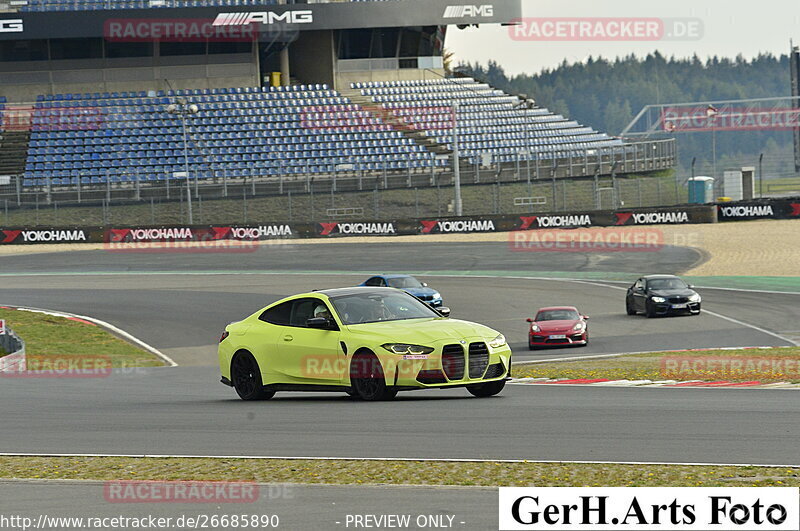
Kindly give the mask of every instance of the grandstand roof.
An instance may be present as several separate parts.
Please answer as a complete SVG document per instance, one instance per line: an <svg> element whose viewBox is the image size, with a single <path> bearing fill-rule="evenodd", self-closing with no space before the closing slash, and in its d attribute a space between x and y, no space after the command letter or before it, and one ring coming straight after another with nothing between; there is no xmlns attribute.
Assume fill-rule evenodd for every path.
<svg viewBox="0 0 800 531"><path fill-rule="evenodd" d="M0 40L99 37L105 37L111 22L127 21L162 23L205 20L227 27L236 26L250 22L261 22L261 32L289 29L295 31L424 26L510 23L521 17L521 0L491 0L492 3L455 5L452 0L417 0L365 1L280 5L254 5L248 0L219 0L203 3L203 7L190 7L190 3L184 0L106 0L99 2L92 0L23 0L28 3L15 13L4 13L0 19L3 25ZM227 5L208 6L216 2Z"/></svg>

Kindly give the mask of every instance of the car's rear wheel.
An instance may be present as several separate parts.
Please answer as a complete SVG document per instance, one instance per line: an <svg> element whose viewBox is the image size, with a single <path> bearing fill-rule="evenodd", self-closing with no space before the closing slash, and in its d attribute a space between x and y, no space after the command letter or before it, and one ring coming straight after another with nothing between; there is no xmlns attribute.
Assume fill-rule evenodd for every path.
<svg viewBox="0 0 800 531"><path fill-rule="evenodd" d="M398 394L396 390L387 386L385 380L383 369L377 357L371 354L360 354L355 356L352 361L350 374L352 390L357 397L365 401L380 401L393 399Z"/></svg>
<svg viewBox="0 0 800 531"><path fill-rule="evenodd" d="M636 311L632 306L629 300L626 299L626 311L627 315L635 315Z"/></svg>
<svg viewBox="0 0 800 531"><path fill-rule="evenodd" d="M264 390L260 370L258 364L253 356L248 352L240 352L234 356L231 365L231 380L234 388L240 398L247 401L258 400L266 400L272 398L276 392Z"/></svg>
<svg viewBox="0 0 800 531"><path fill-rule="evenodd" d="M503 389L505 385L505 380L500 380L498 381L471 385L467 386L468 392L477 397L482 398L494 396L500 393Z"/></svg>

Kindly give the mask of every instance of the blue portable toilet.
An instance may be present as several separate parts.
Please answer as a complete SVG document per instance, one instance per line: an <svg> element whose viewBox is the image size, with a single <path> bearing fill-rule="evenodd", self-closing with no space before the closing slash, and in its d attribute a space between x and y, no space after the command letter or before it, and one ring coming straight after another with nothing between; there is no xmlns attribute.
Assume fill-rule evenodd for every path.
<svg viewBox="0 0 800 531"><path fill-rule="evenodd" d="M688 179L688 202L691 204L703 204L712 203L714 199L714 178L706 176L700 176Z"/></svg>

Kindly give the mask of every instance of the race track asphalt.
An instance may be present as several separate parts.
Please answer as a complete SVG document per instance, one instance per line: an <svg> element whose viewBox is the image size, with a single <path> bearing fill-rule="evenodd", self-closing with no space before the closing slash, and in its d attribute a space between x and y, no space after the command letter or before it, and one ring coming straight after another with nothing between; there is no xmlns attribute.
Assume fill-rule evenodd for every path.
<svg viewBox="0 0 800 531"><path fill-rule="evenodd" d="M791 391L561 388L511 385L499 398L475 400L462 390L404 393L395 403L363 404L339 395L280 394L274 401L252 404L238 402L231 390L218 383L214 346L223 326L289 294L317 288L352 285L365 279L348 273L367 270L430 271L421 277L442 292L455 317L484 322L506 334L519 359L685 348L792 344L776 335L797 330L800 296L703 289L704 307L714 313L665 319L625 316L619 285L553 280L491 277L470 278L454 272L555 270L654 272L681 272L701 259L696 252L674 247L660 258L630 258L528 253L524 259L545 262L519 264L519 256L493 244L453 244L432 255L430 246L413 244L342 244L332 245L294 245L245 254L120 254L97 251L0 258L0 273L6 281L0 303L55 309L93 316L124 329L173 357L182 367L141 370L100 379L72 380L4 379L0 385L4 421L0 452L20 452L312 456L518 458L549 460L588 460L799 464L795 445L800 433L800 395ZM538 306L573 303L590 316L590 347L527 353L524 321Z"/></svg>

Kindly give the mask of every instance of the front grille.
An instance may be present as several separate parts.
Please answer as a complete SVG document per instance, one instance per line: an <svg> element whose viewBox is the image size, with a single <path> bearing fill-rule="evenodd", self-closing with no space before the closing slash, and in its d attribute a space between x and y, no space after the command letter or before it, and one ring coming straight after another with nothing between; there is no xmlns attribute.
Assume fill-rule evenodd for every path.
<svg viewBox="0 0 800 531"><path fill-rule="evenodd" d="M545 343L560 344L565 344L569 343L569 340L565 338L561 339L552 339L548 338Z"/></svg>
<svg viewBox="0 0 800 531"><path fill-rule="evenodd" d="M429 301L433 300L433 297L429 295L425 295L427 296L420 296L419 298L424 301Z"/></svg>
<svg viewBox="0 0 800 531"><path fill-rule="evenodd" d="M416 380L423 384L437 384L446 383L446 379L440 370L421 370L418 374Z"/></svg>
<svg viewBox="0 0 800 531"><path fill-rule="evenodd" d="M465 360L463 346L456 344L445 345L442 350L442 366L445 374L449 380L459 380L464 378Z"/></svg>
<svg viewBox="0 0 800 531"><path fill-rule="evenodd" d="M583 339L583 334L581 333L577 334L575 334L571 336L571 339L574 341L582 341Z"/></svg>
<svg viewBox="0 0 800 531"><path fill-rule="evenodd" d="M485 379L498 378L504 375L505 371L505 366L501 362L499 363L493 364L489 366L484 377Z"/></svg>
<svg viewBox="0 0 800 531"><path fill-rule="evenodd" d="M489 360L489 351L487 345L482 342L477 343L471 343L469 346L469 374L470 378L480 378L485 371Z"/></svg>
<svg viewBox="0 0 800 531"><path fill-rule="evenodd" d="M686 303L690 300L686 297L680 296L673 296L675 297L670 297L668 298L668 302L674 304Z"/></svg>

